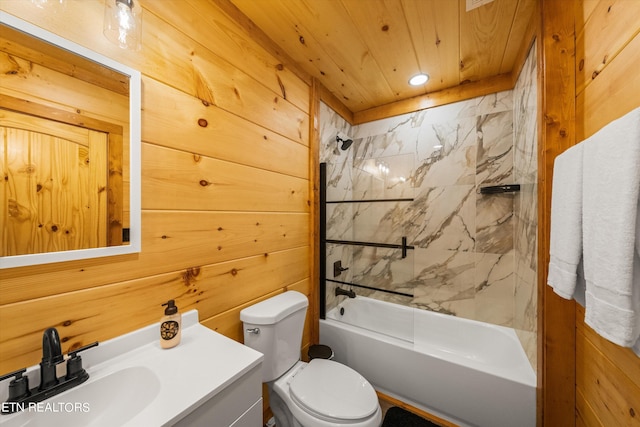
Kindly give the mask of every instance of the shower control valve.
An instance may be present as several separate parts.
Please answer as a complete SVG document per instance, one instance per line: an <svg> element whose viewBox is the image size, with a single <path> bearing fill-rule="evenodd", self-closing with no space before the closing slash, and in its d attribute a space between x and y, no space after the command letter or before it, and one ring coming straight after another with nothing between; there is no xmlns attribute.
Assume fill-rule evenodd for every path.
<svg viewBox="0 0 640 427"><path fill-rule="evenodd" d="M348 269L348 267L342 267L342 265L341 260L339 260L334 262L333 269L334 277L336 277L340 275L343 271L347 271Z"/></svg>

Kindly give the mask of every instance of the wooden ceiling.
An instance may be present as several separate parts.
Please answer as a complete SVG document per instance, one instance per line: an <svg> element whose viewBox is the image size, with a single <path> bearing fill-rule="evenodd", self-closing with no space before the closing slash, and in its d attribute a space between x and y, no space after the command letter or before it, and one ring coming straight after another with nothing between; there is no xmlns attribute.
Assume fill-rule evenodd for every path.
<svg viewBox="0 0 640 427"><path fill-rule="evenodd" d="M528 47L536 0L497 0L466 12L466 0L230 0L233 4L272 40L308 74L315 77L353 113L359 112L410 98L504 75L510 75L523 56L521 51ZM430 80L421 87L412 87L407 83L410 77L421 71L430 75Z"/></svg>

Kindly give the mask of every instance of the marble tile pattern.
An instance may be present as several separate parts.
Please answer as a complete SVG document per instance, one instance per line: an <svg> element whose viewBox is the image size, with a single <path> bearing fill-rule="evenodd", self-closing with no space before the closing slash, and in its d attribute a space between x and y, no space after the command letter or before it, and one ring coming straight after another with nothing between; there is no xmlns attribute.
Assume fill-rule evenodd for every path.
<svg viewBox="0 0 640 427"><path fill-rule="evenodd" d="M514 90L495 94L351 127L326 105L320 104L320 161L328 163L327 197L329 201L412 198L414 201L396 201L329 204L327 208L327 238L399 244L403 235L414 248L403 260L400 250L344 245L327 245L327 278L333 278L333 262L339 259L350 269L335 279L396 292L391 293L356 287L356 293L407 305L521 329L523 340L535 343L536 307L536 193L537 171L536 144L536 63L534 47ZM520 183L523 189L519 194L480 195L481 186ZM339 149L335 140L337 131L347 133L355 142L346 152ZM337 303L329 284L328 309Z"/></svg>
<svg viewBox="0 0 640 427"><path fill-rule="evenodd" d="M536 45L534 44L530 51L514 90L514 176L521 185L521 190L515 200L514 241L516 286L514 302L514 326L535 371L537 364L537 256L537 211L538 207L537 198L538 161L537 152L537 76Z"/></svg>

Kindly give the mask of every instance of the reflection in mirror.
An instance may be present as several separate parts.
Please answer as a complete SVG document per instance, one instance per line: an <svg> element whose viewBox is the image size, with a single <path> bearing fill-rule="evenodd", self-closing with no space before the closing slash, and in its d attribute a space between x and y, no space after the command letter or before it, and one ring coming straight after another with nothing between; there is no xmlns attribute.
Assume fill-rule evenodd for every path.
<svg viewBox="0 0 640 427"><path fill-rule="evenodd" d="M0 25L0 171L3 177L2 185L0 227L0 268L14 267L139 252L140 244L140 78L139 72L11 16L3 12Z"/></svg>

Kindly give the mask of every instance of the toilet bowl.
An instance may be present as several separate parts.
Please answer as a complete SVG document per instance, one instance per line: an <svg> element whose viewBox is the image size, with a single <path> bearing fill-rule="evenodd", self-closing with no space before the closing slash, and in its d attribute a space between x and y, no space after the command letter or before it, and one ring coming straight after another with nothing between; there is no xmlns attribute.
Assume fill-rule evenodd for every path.
<svg viewBox="0 0 640 427"><path fill-rule="evenodd" d="M292 420L290 427L331 427L347 425L351 427L378 427L381 423L381 411L374 388L356 371L340 363L321 359L307 363L299 362L281 377L269 385L273 415L281 415ZM274 394L280 405L285 404L276 409L273 400ZM283 414L276 414L276 410L282 410ZM280 427L278 420L276 416L276 425Z"/></svg>
<svg viewBox="0 0 640 427"><path fill-rule="evenodd" d="M380 427L382 415L375 391L369 382L357 372L347 366L331 360L321 359L313 359L308 363L300 361L300 349L308 299L302 294L295 291L289 291L241 310L240 317L244 324L244 332L245 344L263 353L264 357L262 370L263 380L268 385L270 406L273 412L277 427Z"/></svg>

